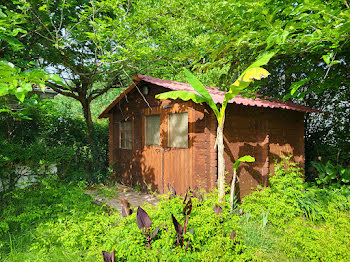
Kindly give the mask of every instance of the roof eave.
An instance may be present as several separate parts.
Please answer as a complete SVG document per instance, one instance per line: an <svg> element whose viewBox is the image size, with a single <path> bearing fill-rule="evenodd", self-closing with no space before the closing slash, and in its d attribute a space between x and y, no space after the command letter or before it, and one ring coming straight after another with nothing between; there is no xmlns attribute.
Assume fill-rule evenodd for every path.
<svg viewBox="0 0 350 262"><path fill-rule="evenodd" d="M110 114L110 110L123 98L142 80L138 77L138 74L136 74L133 79L133 83L117 97L103 112L99 115L98 119L107 118L109 118Z"/></svg>

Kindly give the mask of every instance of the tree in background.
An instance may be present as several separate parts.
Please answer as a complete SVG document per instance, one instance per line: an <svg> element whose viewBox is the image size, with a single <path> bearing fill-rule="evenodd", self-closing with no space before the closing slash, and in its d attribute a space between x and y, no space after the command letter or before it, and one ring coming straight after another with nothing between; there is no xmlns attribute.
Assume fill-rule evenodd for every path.
<svg viewBox="0 0 350 262"><path fill-rule="evenodd" d="M91 114L91 102L99 98L111 88L123 85L136 72L183 81L185 77L178 69L183 66L188 67L204 82L227 90L230 85L254 60L260 54L273 49L279 49L278 55L273 58L266 69L273 75L247 91L256 91L273 97L298 100L310 106L318 107L336 113L324 116L330 124L332 132L328 131L329 125L321 126L317 116L307 116L308 125L306 145L314 151L324 151L332 140L332 148L340 147L344 148L338 155L332 153L332 159L338 159L343 163L349 163L346 150L350 143L347 138L346 127L350 112L348 100L349 72L349 34L350 22L349 5L347 1L323 1L319 0L297 1L264 0L230 1L147 0L141 1L63 0L57 1L32 0L28 1L11 1L4 4L2 8L8 17L2 16L0 33L1 43L0 52L1 58L12 63L22 70L33 67L32 62L38 62L40 66L60 75L51 79L51 86L58 92L78 101L81 105L88 130L89 142L93 144L93 128ZM11 64L4 64L17 78L17 72L11 71ZM331 104L334 108L325 108ZM20 46L20 53L15 47Z"/></svg>
<svg viewBox="0 0 350 262"><path fill-rule="evenodd" d="M0 112L6 112L20 116L21 114L12 110L6 104L7 99L3 96L14 96L22 103L29 92L32 91L32 87L35 83L43 92L45 88L44 84L50 77L45 71L37 67L38 66L29 59L25 60L20 59L14 54L21 52L25 49L25 45L20 41L22 36L28 33L25 27L26 19L25 11L26 7L25 4L18 3L16 6L15 1L9 1L8 6L0 5L0 95L1 99Z"/></svg>
<svg viewBox="0 0 350 262"><path fill-rule="evenodd" d="M88 141L92 148L92 152L95 156L98 150L94 144L94 129L91 114L91 102L104 94L113 87L124 87L125 81L132 79L129 75L147 65L149 69L153 67L157 67L157 63L163 63L159 53L161 48L154 42L151 24L162 16L171 15L172 11L163 11L163 9L144 9L144 4L140 1L103 1L99 0L85 1L66 0L56 1L33 0L28 2L27 23L29 33L25 38L27 53L39 62L42 67L58 75L49 80L47 85L60 94L75 99L81 104L85 121L88 128Z"/></svg>
<svg viewBox="0 0 350 262"><path fill-rule="evenodd" d="M211 78L211 84L226 89L257 56L267 50L278 49L278 54L271 61L266 68L272 75L248 90L277 98L288 99L330 112L330 114L306 114L307 127L306 132L307 163L319 156L346 165L350 163L349 154L350 146L348 122L350 115L349 92L350 74L350 52L350 10L348 1L323 1L319 0L299 1L292 0L288 1L272 0L225 1L215 0L213 1L192 1L190 6L186 6L186 10L181 19L189 21L187 30L193 36L190 49L187 55L192 58L190 67L203 75L211 75L217 71L216 77Z"/></svg>

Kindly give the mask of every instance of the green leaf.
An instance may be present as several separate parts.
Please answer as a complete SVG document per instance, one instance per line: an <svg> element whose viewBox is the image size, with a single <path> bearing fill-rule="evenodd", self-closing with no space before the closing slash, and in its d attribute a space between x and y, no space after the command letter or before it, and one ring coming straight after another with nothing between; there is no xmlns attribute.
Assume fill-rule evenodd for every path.
<svg viewBox="0 0 350 262"><path fill-rule="evenodd" d="M0 83L0 96L3 96L8 94L8 85L3 83Z"/></svg>
<svg viewBox="0 0 350 262"><path fill-rule="evenodd" d="M18 91L14 93L17 98L20 102L23 102L25 98L25 92L21 91L18 92Z"/></svg>
<svg viewBox="0 0 350 262"><path fill-rule="evenodd" d="M249 155L245 155L247 156L244 156L238 159L238 161L245 162L255 162L255 158Z"/></svg>
<svg viewBox="0 0 350 262"><path fill-rule="evenodd" d="M14 68L15 67L13 63L3 60L0 61L0 66L6 66L12 68Z"/></svg>
<svg viewBox="0 0 350 262"><path fill-rule="evenodd" d="M325 63L329 65L332 57L333 57L333 52L329 53L327 55L323 55L322 58L323 59Z"/></svg>
<svg viewBox="0 0 350 262"><path fill-rule="evenodd" d="M233 165L234 170L237 170L241 162L255 162L255 158L249 155L245 155L247 156L244 156L238 159Z"/></svg>
<svg viewBox="0 0 350 262"><path fill-rule="evenodd" d="M219 112L215 103L207 90L203 84L189 71L185 68L185 74L189 83L192 87L193 89L199 93L199 95L206 99L206 103L211 107L217 117L219 116Z"/></svg>
<svg viewBox="0 0 350 262"><path fill-rule="evenodd" d="M272 52L267 52L262 55L252 64L245 70L231 86L232 89L234 85L235 86L238 87L242 90L247 87L249 86L250 82L254 81L254 79L259 80L268 76L269 75L268 71L261 67L262 65L266 65L270 60L277 52L278 51L270 51Z"/></svg>
<svg viewBox="0 0 350 262"><path fill-rule="evenodd" d="M186 91L170 91L165 93L157 94L155 97L158 99L181 99L185 101L191 100L196 103L208 102L207 101L204 97L203 97L194 93Z"/></svg>
<svg viewBox="0 0 350 262"><path fill-rule="evenodd" d="M38 85L41 91L44 92L45 92L45 87L46 89L45 84L41 83L40 83Z"/></svg>
<svg viewBox="0 0 350 262"><path fill-rule="evenodd" d="M0 109L0 113L6 112L7 113L12 113L12 111L8 109Z"/></svg>
<svg viewBox="0 0 350 262"><path fill-rule="evenodd" d="M238 87L239 88L235 90L240 90L240 91L244 89L249 86L249 84L252 82L248 82L240 80L236 80L230 87L230 88L232 91L233 92L234 92L233 89Z"/></svg>
<svg viewBox="0 0 350 262"><path fill-rule="evenodd" d="M26 84L23 84L23 88L25 92L28 92L32 91L32 84L28 83L24 83Z"/></svg>
<svg viewBox="0 0 350 262"><path fill-rule="evenodd" d="M244 71L246 71L252 68L259 67L260 67L267 64L270 60L278 51L279 50L275 51L266 52L263 54L252 64Z"/></svg>
<svg viewBox="0 0 350 262"><path fill-rule="evenodd" d="M291 85L290 90L291 88L290 94L293 95L294 95L295 92L303 85L309 81L311 80L308 78L304 78L306 79L302 79L297 82L295 82Z"/></svg>
<svg viewBox="0 0 350 262"><path fill-rule="evenodd" d="M62 79L59 75L55 74L52 74L49 76L49 80L51 80L56 83L60 83L64 81Z"/></svg>

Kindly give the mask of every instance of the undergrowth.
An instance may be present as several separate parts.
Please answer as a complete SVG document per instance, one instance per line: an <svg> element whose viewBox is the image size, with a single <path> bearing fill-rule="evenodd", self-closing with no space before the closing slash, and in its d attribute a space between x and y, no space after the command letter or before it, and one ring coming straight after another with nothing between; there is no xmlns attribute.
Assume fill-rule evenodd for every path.
<svg viewBox="0 0 350 262"><path fill-rule="evenodd" d="M158 232L149 242L146 237L145 232L138 227L136 211L124 219L119 213L111 214L106 213L104 208L94 205L90 197L84 193L84 185L65 184L54 179L46 179L36 186L16 190L6 195L1 203L0 224L0 261L103 261L101 251L115 252L116 261L350 261L350 253L348 249L350 242L350 201L348 188L320 188L304 182L299 168L287 158L276 165L275 176L270 179L271 187L261 188L245 198L232 213L228 204L222 204L221 208L217 207L216 194L205 194L203 200L196 197L191 198L191 212L184 211L185 201L180 197L160 196L161 200L156 207L146 205L142 207L147 213L152 222L148 232ZM178 234L173 223L172 214L181 226L188 216L188 230L181 237L184 243L177 242Z"/></svg>

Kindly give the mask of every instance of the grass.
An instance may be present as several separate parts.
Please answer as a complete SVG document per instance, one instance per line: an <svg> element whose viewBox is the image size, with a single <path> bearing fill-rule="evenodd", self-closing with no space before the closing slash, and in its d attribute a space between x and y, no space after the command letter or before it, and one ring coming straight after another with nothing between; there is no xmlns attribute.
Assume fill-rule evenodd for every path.
<svg viewBox="0 0 350 262"><path fill-rule="evenodd" d="M263 226L264 222L263 221L251 220L245 218L241 220L241 228L243 235L243 240L244 244L255 251L255 255L259 260L264 261L302 261L301 257L294 258L288 257L284 251L280 246L280 244L283 240L283 235L275 229L272 225L268 224L265 226Z"/></svg>

